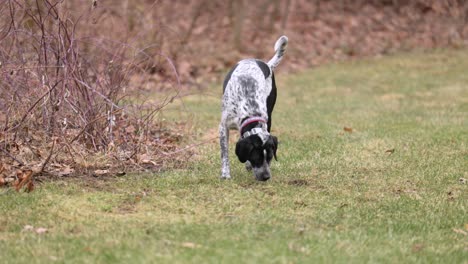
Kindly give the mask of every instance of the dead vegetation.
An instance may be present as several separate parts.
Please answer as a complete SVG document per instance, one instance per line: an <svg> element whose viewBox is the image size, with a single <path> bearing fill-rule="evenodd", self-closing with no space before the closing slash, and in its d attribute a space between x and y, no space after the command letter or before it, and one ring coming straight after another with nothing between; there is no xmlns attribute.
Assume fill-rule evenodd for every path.
<svg viewBox="0 0 468 264"><path fill-rule="evenodd" d="M204 83L218 79L226 69L242 57L249 56L268 59L272 52L272 44L279 34L287 34L293 44L288 50L288 63L282 68L296 70L329 61L361 56L369 56L416 48L455 47L466 46L468 37L468 2L455 0L437 1L376 0L372 1L308 1L304 0L270 1L217 1L195 0L179 2L167 1L125 0L121 1L101 0L79 1L47 0L5 0L0 3L0 184L33 190L33 178L38 175L64 176L85 173L96 176L122 174L130 170L158 170L185 158L190 152L177 147L185 135L177 125L167 126L158 120L158 113L166 105L181 96L181 87L200 87ZM169 95L158 101L149 99L148 94L163 90Z"/></svg>
<svg viewBox="0 0 468 264"><path fill-rule="evenodd" d="M164 61L157 61L142 49L131 45L131 39L110 38L104 34L92 34L93 16L96 5L89 5L87 10L77 14L63 1L5 1L1 5L0 87L0 152L0 185L13 184L18 190L26 186L29 191L33 189L33 177L42 174L52 174L60 176L91 172L96 176L133 170L159 169L172 159L168 153L174 150L182 136L165 128L156 120L159 110L179 95L179 78L174 68L171 81L165 80L164 85L174 90L173 94L158 102L149 101L140 96L139 87L130 86L131 77L147 72L149 68L161 63L173 64L169 58L163 56ZM139 85L146 84L148 80L140 80Z"/></svg>
<svg viewBox="0 0 468 264"><path fill-rule="evenodd" d="M282 70L294 71L336 60L393 53L398 51L442 47L458 48L468 45L468 2L460 0L374 0L370 1L358 0L327 1L289 0L245 1L216 1L192 0L181 2L158 2L152 16L145 20L143 28L153 26L151 31L156 37L158 46L172 58L183 80L192 84L197 84L204 80L212 80L219 77L241 58L250 57L269 59L272 55L274 42L280 34L287 34L291 44L288 48L288 63L282 66ZM103 12L108 12L109 5L103 5Z"/></svg>

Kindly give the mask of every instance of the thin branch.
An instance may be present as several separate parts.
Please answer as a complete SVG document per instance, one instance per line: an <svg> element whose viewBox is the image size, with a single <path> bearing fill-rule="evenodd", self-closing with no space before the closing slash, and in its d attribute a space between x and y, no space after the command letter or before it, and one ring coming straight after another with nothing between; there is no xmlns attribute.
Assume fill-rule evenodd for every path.
<svg viewBox="0 0 468 264"><path fill-rule="evenodd" d="M0 151L1 151L7 155L9 157L20 164L22 166L26 165L21 161L9 153L9 152L4 149L0 147Z"/></svg>
<svg viewBox="0 0 468 264"><path fill-rule="evenodd" d="M6 131L7 132L9 132L16 129L17 128L22 124L27 117L37 105L43 98L49 94L52 90L56 88L59 83L63 81L64 80L60 80L52 87L39 98L36 101L26 112L23 116L19 123L15 126Z"/></svg>
<svg viewBox="0 0 468 264"><path fill-rule="evenodd" d="M45 161L43 163L39 172L37 173L39 174L43 172L46 166L49 162L52 156L56 141L56 139L53 139L52 146L50 150L49 154Z"/></svg>

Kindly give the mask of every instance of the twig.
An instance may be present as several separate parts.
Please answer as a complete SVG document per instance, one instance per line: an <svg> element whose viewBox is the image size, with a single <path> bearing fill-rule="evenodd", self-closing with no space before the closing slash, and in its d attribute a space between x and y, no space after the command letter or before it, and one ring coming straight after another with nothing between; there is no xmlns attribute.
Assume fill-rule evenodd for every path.
<svg viewBox="0 0 468 264"><path fill-rule="evenodd" d="M122 107L120 107L113 102L107 97L95 89L90 86L86 83L80 80L75 78L74 81L75 81L95 93L101 97L111 105L117 108L118 109L122 109Z"/></svg>
<svg viewBox="0 0 468 264"><path fill-rule="evenodd" d="M37 173L39 174L43 172L46 166L50 160L53 153L53 152L55 145L56 139L53 139L53 141L51 149L48 156L44 162L43 163L41 167L41 170Z"/></svg>
<svg viewBox="0 0 468 264"><path fill-rule="evenodd" d="M85 124L85 125L81 131L69 142L70 144L77 140L85 131L90 125L99 120L103 118L106 118L106 116L99 116L94 119ZM114 110L116 111L111 114L114 114L118 112L123 109Z"/></svg>
<svg viewBox="0 0 468 264"><path fill-rule="evenodd" d="M7 151L4 149L0 147L0 151L1 151L11 158L12 159L17 162L22 166L24 166L24 163L16 158Z"/></svg>
<svg viewBox="0 0 468 264"><path fill-rule="evenodd" d="M55 89L62 80L60 80L52 87L39 98L36 101L27 111L23 116L19 123L15 126L6 131L7 132L9 132L16 129L17 128L23 123L26 118L32 111L41 100L54 89Z"/></svg>

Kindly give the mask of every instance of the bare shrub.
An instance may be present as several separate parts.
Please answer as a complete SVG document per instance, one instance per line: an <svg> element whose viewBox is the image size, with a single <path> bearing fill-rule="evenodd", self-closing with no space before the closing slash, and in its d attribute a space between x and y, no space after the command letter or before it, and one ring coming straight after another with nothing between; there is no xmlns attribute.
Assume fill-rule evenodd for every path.
<svg viewBox="0 0 468 264"><path fill-rule="evenodd" d="M174 148L161 138L167 138L171 135L158 133L162 130L153 119L162 107L178 95L178 76L170 59L148 47L138 48L133 42L143 43L138 35L133 37L128 30L128 21L113 20L111 27L122 27L118 38L114 35L116 31L98 32L93 30L105 30L109 25L94 26L99 22L98 1L92 1L82 10L63 0L5 0L0 7L0 137L1 161L11 167L35 167L36 174L43 172L48 162L57 167L89 168L100 167L110 167L131 162L141 167L141 155L153 156L164 145L169 148ZM137 98L139 88L148 81L142 74L164 63L172 70L172 79L161 81L175 89L173 95L158 103L148 103ZM157 163L146 158L145 163L158 167ZM133 100L125 100L130 93ZM153 54L148 54L147 50L152 50ZM4 174L14 170L4 170ZM98 155L106 156L99 160ZM153 87L159 85L152 82Z"/></svg>

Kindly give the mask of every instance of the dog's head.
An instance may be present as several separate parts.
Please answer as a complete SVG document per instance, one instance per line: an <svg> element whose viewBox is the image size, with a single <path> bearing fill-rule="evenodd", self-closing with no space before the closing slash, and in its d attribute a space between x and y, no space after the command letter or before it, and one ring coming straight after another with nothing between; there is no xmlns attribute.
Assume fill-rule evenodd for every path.
<svg viewBox="0 0 468 264"><path fill-rule="evenodd" d="M255 134L242 139L237 142L235 152L241 162L244 163L247 161L251 163L256 179L260 181L264 181L268 180L271 176L270 169L270 163L273 157L277 160L276 154L278 143L277 137L268 134L264 143L262 139L259 135Z"/></svg>

